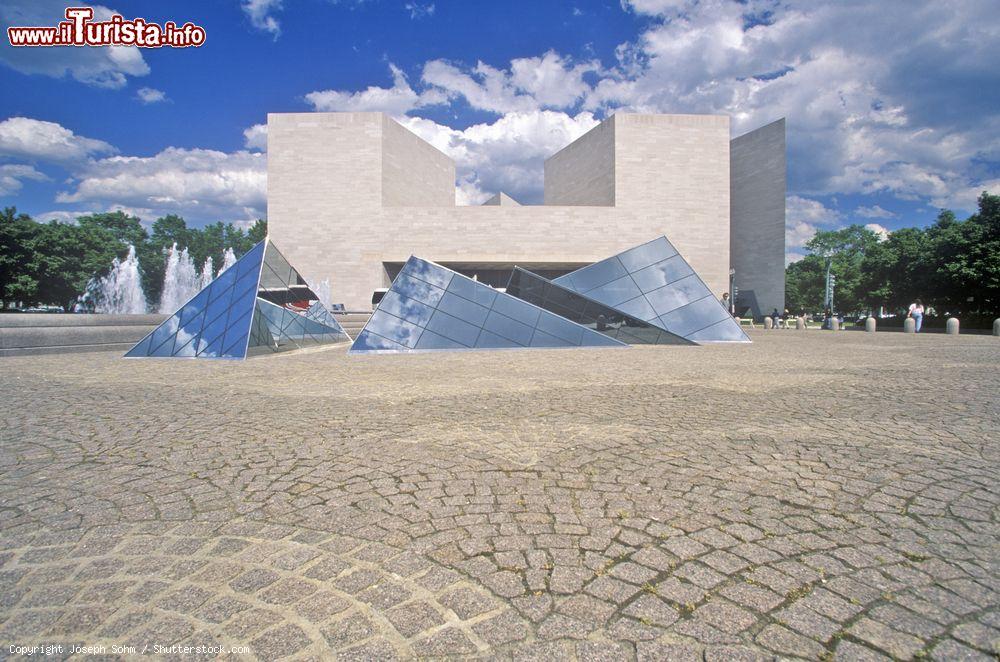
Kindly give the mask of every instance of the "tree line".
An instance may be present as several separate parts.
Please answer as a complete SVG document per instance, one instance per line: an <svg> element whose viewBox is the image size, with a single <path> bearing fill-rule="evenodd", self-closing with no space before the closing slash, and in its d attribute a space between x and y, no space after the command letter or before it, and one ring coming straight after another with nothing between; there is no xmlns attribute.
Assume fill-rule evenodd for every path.
<svg viewBox="0 0 1000 662"><path fill-rule="evenodd" d="M91 278L107 274L114 258L125 259L130 244L135 247L141 270L143 290L148 301L159 301L163 282L166 252L176 242L179 249L186 248L198 268L211 256L216 270L221 265L226 248L232 248L237 258L266 237L266 221L259 219L246 231L229 223L218 222L201 228L189 228L182 217L167 215L156 220L148 232L139 218L120 211L80 216L73 224L57 221L39 222L9 206L0 213L0 299L5 310L18 301L24 306L56 305L70 311Z"/></svg>
<svg viewBox="0 0 1000 662"><path fill-rule="evenodd" d="M805 247L809 252L806 257L786 267L786 305L793 313L818 313L823 308L827 262L836 278L834 304L836 311L846 314L878 313L881 308L890 313L902 313L914 299L918 298L935 309L939 315L955 315L969 321L980 320L991 322L1000 312L1000 196L983 192L978 201L978 211L965 220L958 220L952 211L943 210L928 228L903 228L892 232L884 239L863 226L854 225L835 231L818 231Z"/></svg>

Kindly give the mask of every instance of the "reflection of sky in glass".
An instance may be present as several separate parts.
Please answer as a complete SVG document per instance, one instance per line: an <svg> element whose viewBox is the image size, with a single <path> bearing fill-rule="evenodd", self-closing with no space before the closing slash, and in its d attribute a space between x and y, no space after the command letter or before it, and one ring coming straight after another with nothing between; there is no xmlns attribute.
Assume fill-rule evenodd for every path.
<svg viewBox="0 0 1000 662"><path fill-rule="evenodd" d="M295 286L294 296L311 295L300 276L271 243L265 241L256 245L127 353L127 357L153 356L197 358L244 358L248 347L266 347L273 351L350 340L326 308L312 306L306 316L290 311L257 297L257 293L264 280L262 272L269 273L270 284L279 289Z"/></svg>
<svg viewBox="0 0 1000 662"><path fill-rule="evenodd" d="M411 348L415 347L421 331L421 327L391 315L383 311L376 310L369 320L365 328L377 334L394 342Z"/></svg>
<svg viewBox="0 0 1000 662"><path fill-rule="evenodd" d="M352 351L371 351L388 350L401 351L406 349L404 346L394 343L367 330L363 330L357 337L352 346Z"/></svg>
<svg viewBox="0 0 1000 662"><path fill-rule="evenodd" d="M521 268L515 268L507 287L507 293L522 299L526 293L531 303L547 311L537 325L539 329L556 337L572 340L572 336L565 335L571 326L574 333L579 333L582 326L617 340L632 344L691 344L680 337L663 330L637 318L626 315L619 310L568 289ZM645 329L645 333L625 333ZM656 316L650 309L651 317Z"/></svg>
<svg viewBox="0 0 1000 662"><path fill-rule="evenodd" d="M581 293L633 317L650 322L665 330L697 342L732 341L750 342L737 322L722 324L730 314L665 236L647 243L555 279L554 283Z"/></svg>
<svg viewBox="0 0 1000 662"><path fill-rule="evenodd" d="M426 328L438 334L461 344L466 347L473 347L478 337L481 327L469 323L438 310L427 324Z"/></svg>
<svg viewBox="0 0 1000 662"><path fill-rule="evenodd" d="M716 341L720 340L740 342L744 340L745 334L737 321L730 316L729 318L693 333L689 337L693 340L697 341L702 340L709 341L714 340Z"/></svg>
<svg viewBox="0 0 1000 662"><path fill-rule="evenodd" d="M625 276L628 273L616 256L569 273L567 277L571 280L573 289L584 293Z"/></svg>
<svg viewBox="0 0 1000 662"><path fill-rule="evenodd" d="M264 340L272 350L279 351L348 340L347 336L334 320L335 328L263 299L258 298L255 303L262 322L268 330L270 339L264 333ZM323 316L322 312L313 311L314 315ZM327 311L326 316L332 317ZM251 347L256 346L251 342Z"/></svg>
<svg viewBox="0 0 1000 662"><path fill-rule="evenodd" d="M647 243L623 252L617 256L625 268L630 272L635 272L650 264L656 263L676 255L677 251L665 237L660 237Z"/></svg>
<svg viewBox="0 0 1000 662"><path fill-rule="evenodd" d="M147 347L142 351L142 342L125 356L151 355L158 356L220 358L242 358L253 308L254 290L264 250L264 241L249 251L231 268L214 280L181 308L151 335L159 341L166 335L170 336L157 347Z"/></svg>
<svg viewBox="0 0 1000 662"><path fill-rule="evenodd" d="M676 333L686 336L721 321L730 314L712 297L710 296L676 309L659 318L667 328L676 329Z"/></svg>
<svg viewBox="0 0 1000 662"><path fill-rule="evenodd" d="M641 294L639 289L633 280L629 275L626 275L587 292L588 296L593 299L602 303L612 306L631 299Z"/></svg>
<svg viewBox="0 0 1000 662"><path fill-rule="evenodd" d="M453 272L444 268L421 259L413 257L411 257L404 266L402 271L407 274L440 288L445 289L447 288L453 276Z"/></svg>
<svg viewBox="0 0 1000 662"><path fill-rule="evenodd" d="M394 282L391 291L394 291L401 295L411 299L415 299L432 307L436 306L444 294L444 290L433 286L423 281L410 276L406 274L401 273Z"/></svg>
<svg viewBox="0 0 1000 662"><path fill-rule="evenodd" d="M698 276L692 275L650 292L646 296L658 314L663 315L675 309L707 296L711 294Z"/></svg>
<svg viewBox="0 0 1000 662"><path fill-rule="evenodd" d="M351 352L429 350L487 348L588 346L624 346L619 342L546 312L531 304L500 292L433 263L411 257L404 266L352 347Z"/></svg>
<svg viewBox="0 0 1000 662"><path fill-rule="evenodd" d="M648 292L693 274L693 270L682 257L678 255L641 269L631 274L633 280L643 292Z"/></svg>
<svg viewBox="0 0 1000 662"><path fill-rule="evenodd" d="M434 312L434 308L414 299L402 296L394 291L389 291L384 296L378 307L382 310L402 319L406 319L417 325L425 326L430 319Z"/></svg>
<svg viewBox="0 0 1000 662"><path fill-rule="evenodd" d="M438 310L467 321L477 326L481 326L484 322L489 312L489 309L452 293L448 291L442 298L438 305Z"/></svg>

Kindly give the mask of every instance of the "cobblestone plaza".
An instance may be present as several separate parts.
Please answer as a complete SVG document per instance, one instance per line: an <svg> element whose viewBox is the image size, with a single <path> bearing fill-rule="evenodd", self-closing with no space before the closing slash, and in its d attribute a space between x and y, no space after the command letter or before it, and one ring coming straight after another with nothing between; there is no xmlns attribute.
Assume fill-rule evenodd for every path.
<svg viewBox="0 0 1000 662"><path fill-rule="evenodd" d="M240 362L125 361L113 353L7 358L0 379L4 409L0 460L0 644L32 644L245 646L258 658L410 659L442 656L527 659L885 659L995 659L1000 638L1000 431L1000 342L991 337L774 331L752 333L753 345L635 347L625 350L536 350L349 357L342 345Z"/></svg>

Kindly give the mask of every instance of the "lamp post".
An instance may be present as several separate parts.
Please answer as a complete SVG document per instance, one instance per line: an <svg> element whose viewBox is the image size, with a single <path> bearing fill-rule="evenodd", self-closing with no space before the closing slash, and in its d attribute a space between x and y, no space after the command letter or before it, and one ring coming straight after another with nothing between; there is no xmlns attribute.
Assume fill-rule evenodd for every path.
<svg viewBox="0 0 1000 662"><path fill-rule="evenodd" d="M735 276L736 272L734 268L730 268L729 273L730 309L730 314L735 314L735 305L737 293L735 282Z"/></svg>
<svg viewBox="0 0 1000 662"><path fill-rule="evenodd" d="M834 306L834 293L836 278L831 269L832 265L832 254L826 254L826 275L825 282L824 307L832 311Z"/></svg>

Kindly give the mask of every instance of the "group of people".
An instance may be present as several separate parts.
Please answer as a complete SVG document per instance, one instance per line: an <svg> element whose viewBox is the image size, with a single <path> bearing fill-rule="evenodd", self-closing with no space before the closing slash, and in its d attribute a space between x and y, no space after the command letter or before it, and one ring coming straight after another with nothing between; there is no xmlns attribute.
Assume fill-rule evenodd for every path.
<svg viewBox="0 0 1000 662"><path fill-rule="evenodd" d="M772 328L776 328L787 327L789 319L793 317L786 307L783 313L779 313L776 307L769 316L773 322ZM728 292L724 292L719 302L737 319L739 315Z"/></svg>
<svg viewBox="0 0 1000 662"><path fill-rule="evenodd" d="M906 318L913 318L915 325L915 332L920 333L922 326L922 322L925 310L924 306L920 298L916 298L909 306ZM769 317L773 320L772 328L788 327L788 321L792 316L786 307L782 314L775 307ZM725 292L719 302L735 317L739 317L728 292ZM824 315L823 329L833 329L834 312L828 307ZM838 320L839 324L843 325L843 317L839 315ZM800 316L805 317L804 311Z"/></svg>
<svg viewBox="0 0 1000 662"><path fill-rule="evenodd" d="M779 313L778 309L774 308L770 316L772 320L772 329L783 328L787 328L789 319L793 316L786 307L783 313Z"/></svg>

